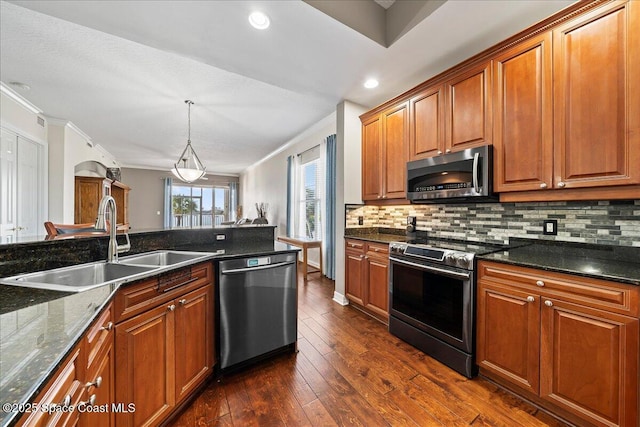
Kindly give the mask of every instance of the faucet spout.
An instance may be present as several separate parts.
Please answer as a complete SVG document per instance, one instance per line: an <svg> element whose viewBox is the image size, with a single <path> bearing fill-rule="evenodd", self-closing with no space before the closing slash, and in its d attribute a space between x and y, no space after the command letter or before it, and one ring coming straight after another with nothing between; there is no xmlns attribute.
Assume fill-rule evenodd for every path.
<svg viewBox="0 0 640 427"><path fill-rule="evenodd" d="M116 203L113 197L109 195L105 195L101 200L99 206L97 220L95 226L96 229L106 229L107 225L109 228L109 238L107 262L112 263L118 263L118 253L130 251L130 241L128 233L125 232L126 244L122 245L118 245L116 237ZM108 209L109 213L110 223L107 223L106 216Z"/></svg>

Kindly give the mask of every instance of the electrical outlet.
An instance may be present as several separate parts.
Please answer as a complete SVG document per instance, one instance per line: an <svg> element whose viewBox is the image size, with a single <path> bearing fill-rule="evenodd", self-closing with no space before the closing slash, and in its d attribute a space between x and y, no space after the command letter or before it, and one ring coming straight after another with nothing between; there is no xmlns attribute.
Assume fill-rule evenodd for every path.
<svg viewBox="0 0 640 427"><path fill-rule="evenodd" d="M362 216L358 216L358 225L363 225L364 219L364 217Z"/></svg>
<svg viewBox="0 0 640 427"><path fill-rule="evenodd" d="M543 223L543 234L546 235L557 235L558 227L558 221L554 219L549 219L551 220L544 220Z"/></svg>
<svg viewBox="0 0 640 427"><path fill-rule="evenodd" d="M216 236L216 240L220 241L225 240L226 240L226 235L224 234L217 234Z"/></svg>

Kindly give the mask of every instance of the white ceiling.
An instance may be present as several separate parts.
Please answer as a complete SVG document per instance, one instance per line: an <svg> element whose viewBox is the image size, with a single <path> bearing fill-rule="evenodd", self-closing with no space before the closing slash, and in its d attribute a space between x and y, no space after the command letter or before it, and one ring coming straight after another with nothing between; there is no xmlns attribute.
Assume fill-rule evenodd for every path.
<svg viewBox="0 0 640 427"><path fill-rule="evenodd" d="M186 144L187 110L183 100L192 99L192 145L210 173L237 174L336 110L335 105L345 99L372 108L572 3L568 0L449 0L387 49L300 0L268 1L71 1L0 1L0 80L6 83L17 81L30 85L32 90L20 94L51 116L72 121L116 157L122 166L169 170ZM272 26L259 32L248 25L247 14L257 9L269 14ZM362 84L370 75L380 79L380 86L374 90L363 89Z"/></svg>

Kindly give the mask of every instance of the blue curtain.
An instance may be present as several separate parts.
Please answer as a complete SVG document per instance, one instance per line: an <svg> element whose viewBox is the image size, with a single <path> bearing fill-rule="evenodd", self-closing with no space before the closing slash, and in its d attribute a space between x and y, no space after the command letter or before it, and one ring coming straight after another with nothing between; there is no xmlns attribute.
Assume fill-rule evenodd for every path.
<svg viewBox="0 0 640 427"><path fill-rule="evenodd" d="M164 181L164 220L163 218L165 228L170 228L172 225L171 221L172 217L172 205L171 196L172 182L172 178L165 178Z"/></svg>
<svg viewBox="0 0 640 427"><path fill-rule="evenodd" d="M293 204L294 202L292 198L294 190L293 188L294 169L294 156L292 155L287 157L287 200L286 223L286 231L288 236L294 236L293 227Z"/></svg>
<svg viewBox="0 0 640 427"><path fill-rule="evenodd" d="M335 279L335 238L336 226L335 222L336 196L336 144L337 146L336 134L326 137L326 191L325 195L326 201L325 205L326 209L325 215L326 221L324 245L325 258L325 275L330 279Z"/></svg>

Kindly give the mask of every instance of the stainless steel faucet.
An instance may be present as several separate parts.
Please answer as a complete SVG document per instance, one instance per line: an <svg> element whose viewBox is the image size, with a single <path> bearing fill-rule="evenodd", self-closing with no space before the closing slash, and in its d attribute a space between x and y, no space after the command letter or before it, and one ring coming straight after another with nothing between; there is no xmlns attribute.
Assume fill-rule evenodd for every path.
<svg viewBox="0 0 640 427"><path fill-rule="evenodd" d="M107 262L112 263L118 263L118 254L120 253L129 251L131 246L128 233L124 232L126 239L126 244L122 245L118 245L116 238L116 203L113 197L109 195L105 195L101 200L99 206L97 220L95 226L96 229L106 229L107 225L106 218L106 210L109 209L109 216L110 220L109 227L109 240Z"/></svg>

